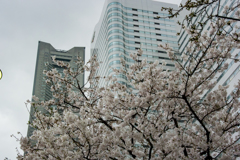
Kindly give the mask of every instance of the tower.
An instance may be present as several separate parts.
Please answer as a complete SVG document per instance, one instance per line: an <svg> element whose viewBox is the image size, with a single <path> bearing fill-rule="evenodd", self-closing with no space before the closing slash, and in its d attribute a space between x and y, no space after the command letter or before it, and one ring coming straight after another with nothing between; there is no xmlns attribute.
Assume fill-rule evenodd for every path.
<svg viewBox="0 0 240 160"><path fill-rule="evenodd" d="M51 44L39 41L38 47L36 64L35 71L34 82L32 95L34 95L39 98L40 101L44 101L52 99L52 93L50 90L51 86L47 84L46 85L45 78L46 75L43 74L43 70L48 70L46 71L56 68L60 74L61 73L63 72L63 68L54 64L52 60L52 56L56 56L56 60L65 62L70 63L70 64L74 69L74 61L78 60L77 59L77 56L81 57L83 61L85 58L85 47L74 47L71 49L67 51L63 50L55 49ZM34 112L34 108L31 106L30 112L30 116L29 121L31 122L33 119ZM83 86L84 82L84 75L80 75L78 78L79 82L80 80L80 85ZM33 128L29 126L28 128L27 137L31 136L34 129ZM44 108L38 107L38 110L44 113L46 112ZM45 65L48 61L49 65Z"/></svg>

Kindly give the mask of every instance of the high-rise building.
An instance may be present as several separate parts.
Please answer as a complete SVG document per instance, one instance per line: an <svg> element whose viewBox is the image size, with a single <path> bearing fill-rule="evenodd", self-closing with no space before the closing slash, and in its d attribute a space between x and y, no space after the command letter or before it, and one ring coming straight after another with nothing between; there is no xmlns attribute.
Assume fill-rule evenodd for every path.
<svg viewBox="0 0 240 160"><path fill-rule="evenodd" d="M136 50L141 48L143 51L143 56L139 59L146 59L149 63L159 59L160 64L163 60L167 63L163 69L174 70L174 63L169 58L166 51L158 47L158 44L168 43L178 53L178 45L176 33L179 26L175 24L177 20L175 18L171 19L157 18L157 16L165 17L169 14L165 11L161 11L161 7L171 7L175 9L179 7L177 5L148 0L106 0L99 21L95 27L92 38L91 55L97 55L98 61L102 62L98 70L97 75L104 76L114 75L112 68L118 69L122 66L120 60L122 57L126 63L126 70L132 64L136 62L130 57L130 53L136 53ZM121 74L117 76L118 82L122 84L129 85L126 76ZM102 86L106 85L105 79L101 79L99 85Z"/></svg>
<svg viewBox="0 0 240 160"><path fill-rule="evenodd" d="M196 25L197 28L202 28L202 33L205 31L209 31L210 29L210 25L211 21L210 20L206 21L209 15L220 15L228 17L233 17L238 9L238 8L226 15L223 11L224 11L224 7L227 6L232 7L236 1L237 0L228 1L230 0L222 0L224 1L215 2L218 4L214 4L212 7L208 7L207 12L207 14L204 10L203 14L199 14L195 17L191 19L191 23L192 25ZM219 84L224 86L229 85L228 92L228 99L232 97L231 96L230 93L235 89L234 85L237 84L240 76L240 63L235 63L233 59L229 59L224 62L229 64L227 69L221 73L216 74L216 80L217 82L215 86L211 89L207 91L203 94L203 99L210 92L218 88ZM185 49L187 46L189 42L190 36L186 31L182 30L181 29L180 34L178 41L179 45L179 52L180 54L184 53ZM231 50L231 54L233 58L234 57L239 59L240 55L240 49L235 48ZM233 27L225 28L225 30L229 32L232 31L236 31L238 34L240 31L240 29L236 30L234 27L235 26L239 25L240 21L233 23ZM186 15L190 13L190 11L184 10L182 11L179 17L179 21L183 21L183 19ZM200 27L200 23L202 23L205 22L207 23L203 27ZM181 4L185 4L187 0L182 0ZM218 18L216 17L213 19L215 20ZM218 5L220 5L220 8L218 8ZM191 10L192 13L195 10Z"/></svg>
<svg viewBox="0 0 240 160"><path fill-rule="evenodd" d="M190 19L190 24L195 25L195 26L201 34L202 33L206 31L210 32L211 26L210 28L210 23L213 21L217 22L216 21L217 17L213 17L213 19L211 20L205 20L208 19L210 15L217 15L225 17L233 18L236 12L239 11L239 8L235 8L234 10L229 10L232 11L228 14L224 13L224 7L228 7L230 8L236 5L237 1L235 0L224 0L220 1L220 0L214 3L207 8L203 11L203 14L199 13L198 13L196 17ZM205 99L208 94L213 91L217 89L218 89L219 85L225 86L229 86L227 90L227 101L231 100L232 96L231 97L231 93L236 91L235 85L238 83L240 76L240 62L235 63L235 59L227 59L221 64L224 65L224 63L228 63L228 67L222 72L218 73L212 81L216 81L216 84L210 89L205 91L202 96L202 100ZM184 30L178 31L180 31L180 35L178 40L179 46L179 54L183 54L190 41L190 35ZM227 32L234 32L239 33L240 29L236 29L235 26L239 26L240 22L238 21L237 21L233 23L233 26L228 26L223 29ZM195 10L189 10L191 11L184 10L181 13L179 17L179 21L183 21L184 17L191 12L197 11L201 11L201 7L200 7ZM230 51L233 58L239 59L240 57L240 49L238 48L234 48ZM240 154L236 152L235 154L236 158L236 159L240 159ZM233 131L233 140L238 134L239 133ZM187 0L182 0L181 4L185 4ZM206 24L202 26L200 24L204 22L206 22ZM187 62L182 65L186 65L190 62ZM239 139L236 143L240 143ZM216 67L216 64L214 64L213 67ZM239 109L238 111L235 112L239 112ZM187 25L186 22L185 25Z"/></svg>
<svg viewBox="0 0 240 160"><path fill-rule="evenodd" d="M62 61L65 62L70 63L71 67L75 68L75 63L73 62L77 60L77 56L81 57L84 62L85 56L85 47L75 47L69 50L68 51L55 49L51 44L39 41L38 47L36 64L35 71L34 82L32 95L34 95L39 98L40 101L44 101L52 99L52 93L50 90L51 86L47 84L46 85L45 78L46 75L43 74L43 70L50 70L54 68L56 68L60 74L61 73L63 72L63 68L54 64L52 60L52 56L56 56L56 60ZM81 86L83 86L84 82L84 74L78 77ZM34 113L34 109L31 105L30 114L30 121L31 123ZM31 136L34 129L33 128L29 126L27 136ZM44 108L38 107L38 110L44 113L46 112ZM46 66L45 63L50 63Z"/></svg>

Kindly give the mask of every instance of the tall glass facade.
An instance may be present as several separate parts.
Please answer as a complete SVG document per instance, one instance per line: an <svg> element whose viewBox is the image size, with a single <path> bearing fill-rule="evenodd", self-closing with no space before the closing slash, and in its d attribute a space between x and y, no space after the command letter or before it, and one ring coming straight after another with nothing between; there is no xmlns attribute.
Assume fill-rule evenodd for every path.
<svg viewBox="0 0 240 160"><path fill-rule="evenodd" d="M230 97L230 93L235 89L234 85L237 84L240 77L240 73L239 71L240 67L240 63L234 63L234 60L230 59L229 59L224 62L224 63L228 63L229 65L227 69L221 73L217 74L215 79L217 83L216 84L213 88L209 90L204 93L203 98L207 96L206 95L212 91L213 91L218 88L219 84L224 86L229 85L228 91L229 99ZM230 14L226 15L223 13L224 7L225 6L229 6L229 7L233 6L234 3L236 3L236 0L228 1L230 0L223 0L221 1L220 2L220 8L218 8L218 4L207 9L207 13L203 13L206 15L203 15L199 14L199 15L192 19L192 24L195 24L197 28L201 25L199 24L202 23L206 21L207 16L211 14L214 15L218 14L227 16L228 17L233 17L236 12L238 9L233 10ZM189 35L186 31L182 30L179 37L178 41L179 45L179 52L180 54L184 53L185 50L189 42L190 35L189 37ZM232 57L239 58L240 54L240 49L236 48L231 50ZM202 34L205 31L209 31L210 29L210 25L211 21L207 21L202 30ZM180 17L184 18L186 14L190 14L186 10L181 13ZM233 23L233 29L235 25L239 25L240 21ZM227 28L226 27L226 31L233 31L231 27ZM184 4L187 0L184 0L180 3ZM240 29L236 30L235 31L239 33ZM184 19L179 19L180 22Z"/></svg>
<svg viewBox="0 0 240 160"><path fill-rule="evenodd" d="M174 63L169 58L166 51L158 47L158 44L168 43L176 50L176 54L178 54L177 30L176 19L171 19L157 18L157 16L168 16L167 12L162 12L160 7L168 7L177 8L177 5L147 0L106 0L103 9L100 19L96 26L93 34L91 50L91 55L97 55L98 61L102 62L98 70L97 74L102 77L112 75L117 77L119 83L129 85L125 75L114 75L113 68L119 68L122 66L120 60L122 57L126 63L126 70L132 64L136 62L130 57L130 53L135 53L140 48L144 51L141 59L146 59L149 63L159 59L160 64L163 59L167 64L164 69L174 70ZM99 85L102 86L106 85L105 79L101 79Z"/></svg>

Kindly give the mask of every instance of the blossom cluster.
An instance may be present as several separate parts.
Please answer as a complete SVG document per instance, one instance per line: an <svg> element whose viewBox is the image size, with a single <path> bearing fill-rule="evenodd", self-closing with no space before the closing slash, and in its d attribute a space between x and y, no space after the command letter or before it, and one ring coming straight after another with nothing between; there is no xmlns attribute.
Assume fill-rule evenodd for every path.
<svg viewBox="0 0 240 160"><path fill-rule="evenodd" d="M167 51L170 59L175 62L175 71L163 70L164 62L160 66L158 61L148 64L146 60L138 61L143 53L141 49L131 56L135 62L127 72L124 68L124 60L122 60L123 68L112 70L117 73L125 74L132 89L123 84L118 83L116 77L102 77L97 75L97 69L99 65L95 54L85 66L80 59L76 62L78 69L73 71L69 64L53 60L58 65L65 68L62 76L56 69L44 72L47 77L46 83L50 84L54 99L46 101L40 101L34 96L34 102L28 102L36 108L35 117L30 125L35 128L32 137L20 137L21 148L26 155L18 155L18 159L24 159L28 160L37 159L115 159L189 159L233 159L239 153L240 125L239 101L240 95L240 80L236 85L229 100L227 90L229 86L219 86L204 97L203 94L212 89L216 84L216 76L229 67L225 60L233 58L230 51L235 48L240 48L239 33L220 33L228 24L228 20L219 20L211 24L210 32L203 32L199 35L197 31L186 28L185 29L195 40L190 42L179 60L169 45L158 45ZM91 71L87 81L91 87L80 86L77 77L86 71ZM106 87L98 87L98 81L102 78L109 82ZM47 112L46 115L36 109L43 106ZM239 12L235 12L238 17Z"/></svg>

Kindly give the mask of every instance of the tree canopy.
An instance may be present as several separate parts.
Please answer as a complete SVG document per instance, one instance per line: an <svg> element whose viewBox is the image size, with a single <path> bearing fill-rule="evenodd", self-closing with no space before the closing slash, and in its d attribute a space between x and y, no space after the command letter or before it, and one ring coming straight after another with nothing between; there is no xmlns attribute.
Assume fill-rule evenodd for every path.
<svg viewBox="0 0 240 160"><path fill-rule="evenodd" d="M125 63L122 59L123 68L114 70L115 74L125 74L131 87L118 83L115 76L103 77L96 74L99 63L95 54L85 65L80 58L76 63L79 70L72 70L69 64L52 59L57 65L65 68L62 75L55 69L43 72L47 75L46 83L50 84L54 99L47 101L39 101L38 97L33 97L33 101L27 102L36 108L35 118L31 124L35 129L32 136L18 138L25 155L18 154L18 159L90 159L176 159L232 159L239 154L240 146L238 142L240 138L239 130L240 122L239 114L240 81L235 85L235 89L231 93L227 93L228 85L219 85L217 89L211 90L217 83L218 76L229 67L227 60L232 59L235 63L239 63L237 57L231 53L232 49L240 49L239 36L239 27L235 19L223 18L217 16L211 21L210 29L199 32L199 28L191 25L183 25L183 29L191 36L189 43L181 57L175 55L173 50L168 44L159 46L167 51L169 58L175 62L175 70L170 72L162 68L166 63L157 61L148 64L146 60L138 61L144 52L140 49L131 56L135 62L128 71L124 69ZM202 7L205 12L211 5L221 3L215 0L208 1L187 1L185 5L180 5L180 10L198 6L197 12ZM88 82L91 87L80 86L77 76L85 71L90 71ZM237 6L225 6L223 13L235 13L235 18L239 20L239 1ZM108 82L107 86L99 87L98 82L103 78ZM44 107L49 113L44 114L36 110L39 106ZM192 11L188 17L194 18ZM178 15L178 11L171 16ZM217 6L218 10L222 8ZM210 92L204 96L209 90Z"/></svg>

